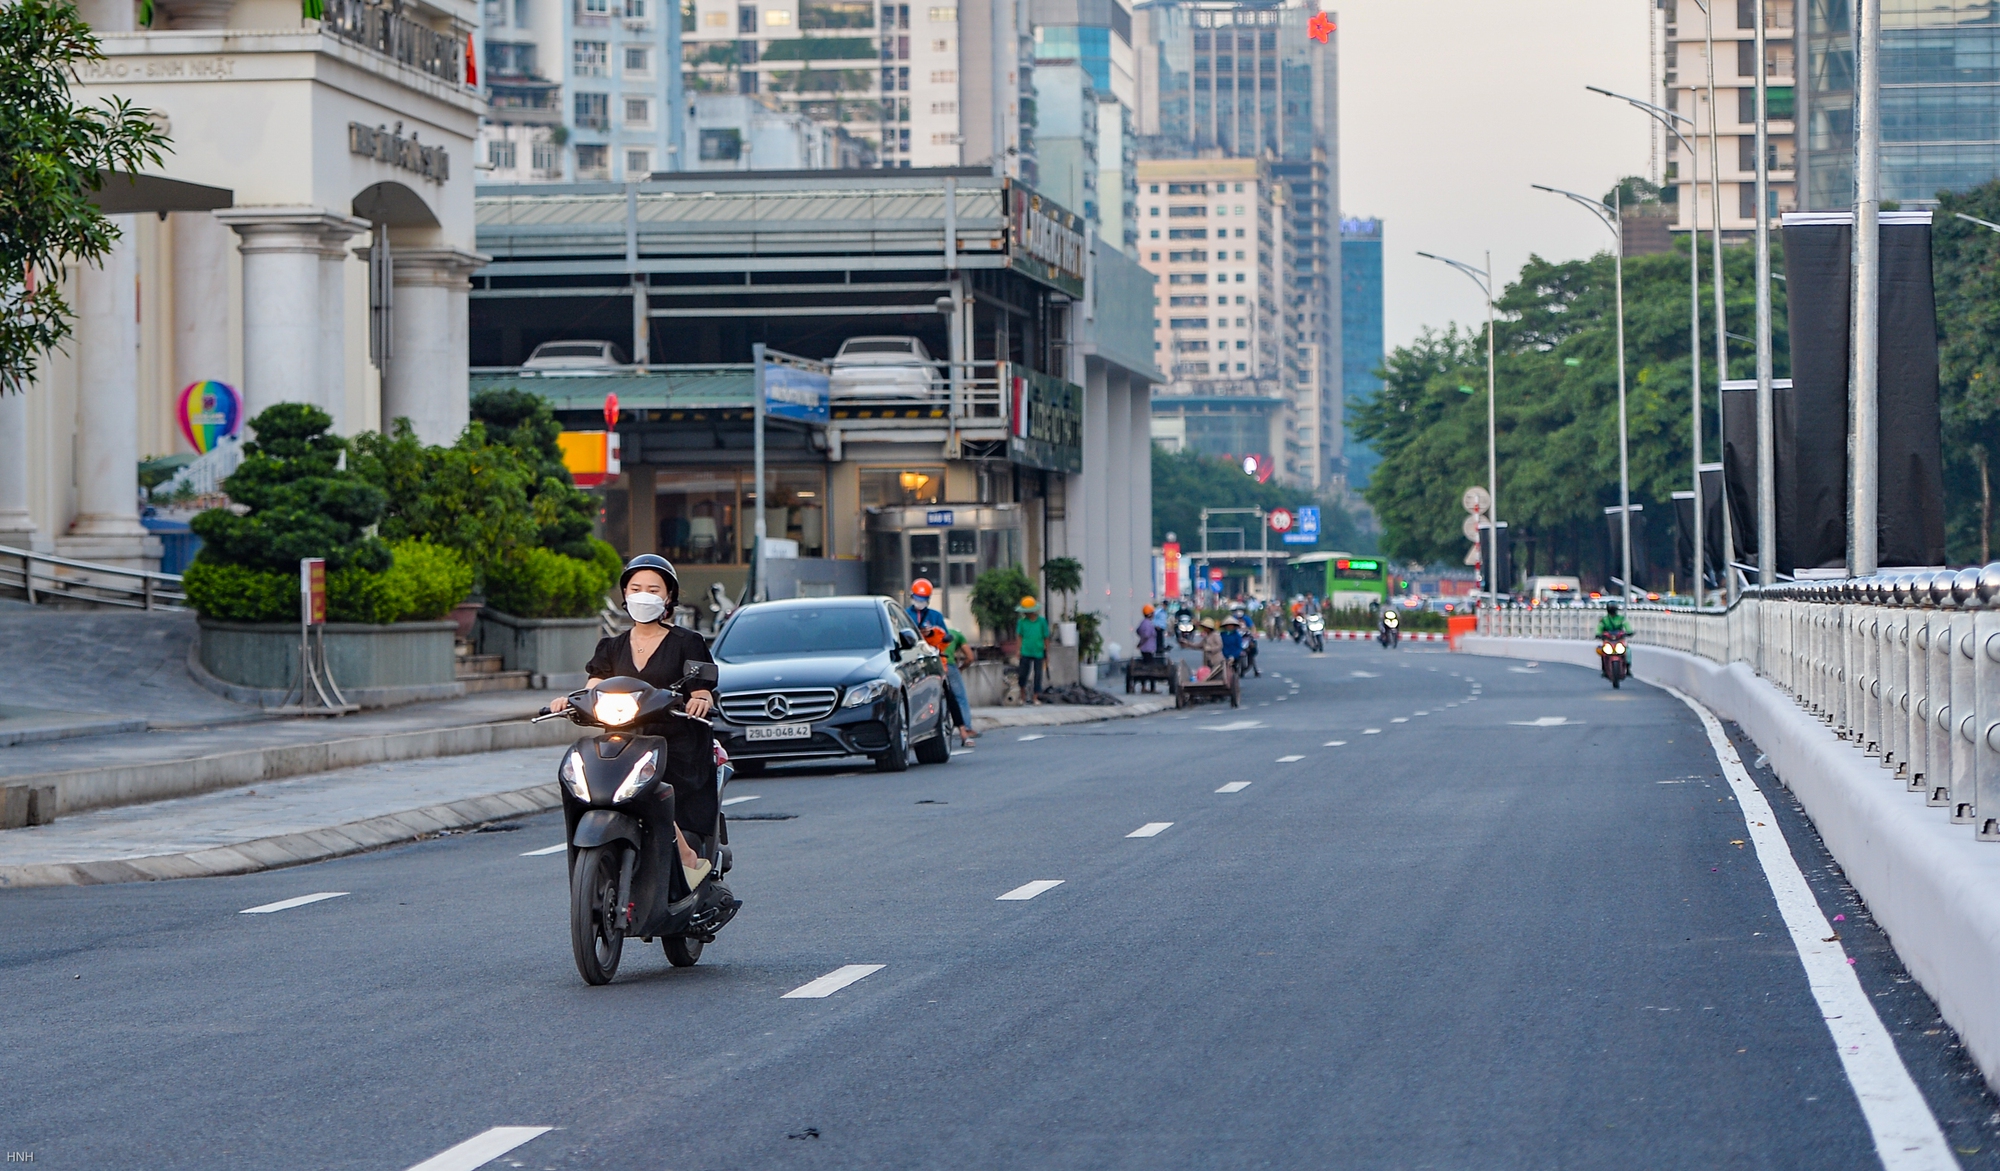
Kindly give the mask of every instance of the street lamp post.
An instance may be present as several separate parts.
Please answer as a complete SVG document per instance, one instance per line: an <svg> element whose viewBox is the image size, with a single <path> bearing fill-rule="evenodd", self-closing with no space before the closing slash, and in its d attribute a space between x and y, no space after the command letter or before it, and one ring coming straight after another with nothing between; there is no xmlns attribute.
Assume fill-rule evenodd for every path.
<svg viewBox="0 0 2000 1171"><path fill-rule="evenodd" d="M1589 211L1611 231L1614 245L1615 299L1617 361L1619 466L1622 562L1622 587L1628 604L1633 598L1631 548L1626 370L1622 298L1622 193L1615 188L1612 215L1606 216L1602 203L1573 192L1533 183L1535 189L1561 195Z"/></svg>
<svg viewBox="0 0 2000 1171"><path fill-rule="evenodd" d="M1488 404L1487 437L1489 472L1489 499L1487 525L1489 536L1486 560L1489 605L1497 611L1498 569L1497 549L1500 537L1497 516L1497 476L1494 347L1494 305L1492 291L1490 251L1485 254L1487 268L1481 269L1459 261L1420 251L1419 257L1437 260L1465 274L1478 285L1486 302L1487 314L1487 348Z"/></svg>
<svg viewBox="0 0 2000 1171"><path fill-rule="evenodd" d="M1699 253L1700 236L1698 222L1691 209L1690 262L1690 371L1692 434L1693 517L1691 578L1696 608L1700 609L1704 601L1705 505L1701 480L1702 461L1700 308ZM1678 141L1692 164L1695 150L1674 122L1690 120L1674 112L1644 101L1594 86L1585 86L1587 90L1624 101L1659 122Z"/></svg>
<svg viewBox="0 0 2000 1171"><path fill-rule="evenodd" d="M1712 280L1714 288L1713 307L1718 388L1718 415L1721 411L1720 384L1729 378L1721 235L1722 199L1720 194L1719 115L1716 105L1712 0L1693 0L1703 14L1706 43L1705 59L1709 116L1709 149L1711 164L1711 198L1713 219L1711 237ZM1735 598L1733 525L1727 502L1727 484L1725 471L1723 519L1724 540L1723 573L1725 604ZM1691 222L1698 228L1698 213L1691 209ZM1697 486L1696 504L1699 509L1702 500ZM1753 0L1760 8L1763 0Z"/></svg>
<svg viewBox="0 0 2000 1171"><path fill-rule="evenodd" d="M1755 180L1755 332L1757 455L1757 486L1758 579L1760 586L1772 586L1776 581L1775 422L1771 337L1771 270L1769 209L1768 98L1766 54L1766 14L1763 0L1756 0L1754 7L1754 54L1756 67L1754 144L1756 155Z"/></svg>
<svg viewBox="0 0 2000 1171"><path fill-rule="evenodd" d="M1878 571L1878 486L1879 236L1881 136L1880 87L1881 0L1860 0L1855 39L1855 126L1854 187L1849 449L1851 462L1848 537L1848 574L1868 577Z"/></svg>

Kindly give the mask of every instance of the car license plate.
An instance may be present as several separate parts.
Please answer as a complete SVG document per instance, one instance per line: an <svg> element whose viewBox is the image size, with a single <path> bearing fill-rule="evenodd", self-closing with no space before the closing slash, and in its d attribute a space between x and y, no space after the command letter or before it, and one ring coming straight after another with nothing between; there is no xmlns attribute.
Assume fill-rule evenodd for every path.
<svg viewBox="0 0 2000 1171"><path fill-rule="evenodd" d="M798 739L808 739L812 735L810 723L790 723L748 727L745 731L746 740L753 742Z"/></svg>

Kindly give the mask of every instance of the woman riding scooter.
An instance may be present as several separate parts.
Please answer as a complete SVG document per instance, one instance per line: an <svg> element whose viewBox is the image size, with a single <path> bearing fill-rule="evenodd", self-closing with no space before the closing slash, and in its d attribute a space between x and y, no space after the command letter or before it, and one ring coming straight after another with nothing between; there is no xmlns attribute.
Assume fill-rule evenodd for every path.
<svg viewBox="0 0 2000 1171"><path fill-rule="evenodd" d="M673 565L658 555L644 554L630 560L620 577L620 591L634 625L629 632L600 641L586 668L591 688L608 678L630 676L662 689L682 680L687 662L714 662L706 642L694 631L673 625L670 616L681 592ZM675 792L675 838L688 888L692 892L710 872L711 862L698 856L682 832L712 833L718 814L714 776L713 735L704 726L685 719L668 719L634 729L638 734L665 737L667 745L666 773ZM705 689L691 692L684 707L689 717L706 718L714 704L714 695ZM566 696L550 701L551 712L567 708Z"/></svg>

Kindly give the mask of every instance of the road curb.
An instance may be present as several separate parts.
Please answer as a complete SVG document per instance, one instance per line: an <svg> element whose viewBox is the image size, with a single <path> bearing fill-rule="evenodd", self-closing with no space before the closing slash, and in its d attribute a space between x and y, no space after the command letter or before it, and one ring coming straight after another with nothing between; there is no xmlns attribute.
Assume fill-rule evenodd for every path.
<svg viewBox="0 0 2000 1171"><path fill-rule="evenodd" d="M1038 707L974 708L973 724L975 733L1008 727L1069 725L1149 715L1173 707L1171 699L1136 701L1117 705L1042 705Z"/></svg>
<svg viewBox="0 0 2000 1171"><path fill-rule="evenodd" d="M520 817L559 807L561 796L552 782L525 788L418 808L339 825L188 852L127 859L0 866L0 889L22 889L234 875L300 865L400 844L439 832Z"/></svg>
<svg viewBox="0 0 2000 1171"><path fill-rule="evenodd" d="M393 761L563 745L575 739L575 728L564 720L537 725L518 720L257 748L181 759L0 778L0 787L56 788L56 815L160 800L279 779Z"/></svg>

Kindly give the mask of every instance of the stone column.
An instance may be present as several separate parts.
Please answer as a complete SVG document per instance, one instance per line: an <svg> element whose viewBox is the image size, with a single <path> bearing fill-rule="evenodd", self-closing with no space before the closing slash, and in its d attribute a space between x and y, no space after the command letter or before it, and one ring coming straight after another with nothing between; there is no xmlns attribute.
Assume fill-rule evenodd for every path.
<svg viewBox="0 0 2000 1171"><path fill-rule="evenodd" d="M242 256L244 410L247 420L280 401L319 404L323 389L321 366L321 260L326 233L345 228L351 233L365 228L365 222L312 207L237 207L215 213L240 237L239 250Z"/></svg>
<svg viewBox="0 0 2000 1171"><path fill-rule="evenodd" d="M1112 459L1117 449L1111 442L1106 363L1101 358L1087 357L1083 364L1083 480L1086 500L1081 508L1073 510L1071 555L1080 559L1084 566L1083 594L1078 600L1082 609L1104 610L1109 588L1110 526L1107 510Z"/></svg>
<svg viewBox="0 0 2000 1171"><path fill-rule="evenodd" d="M175 213L171 216L173 317L172 364L175 391L207 378L226 382L230 374L229 347L228 256L232 234L212 213L204 211Z"/></svg>
<svg viewBox="0 0 2000 1171"><path fill-rule="evenodd" d="M74 474L78 509L67 534L56 542L59 552L76 559L135 568L157 568L161 548L138 521L137 438L136 434L138 365L137 290L138 263L132 215L110 217L119 235L97 266L79 265L75 270L77 403Z"/></svg>
<svg viewBox="0 0 2000 1171"><path fill-rule="evenodd" d="M491 258L455 247L396 249L393 257L394 305L391 328L393 352L383 379L381 415L385 432L398 417L409 417L419 438L428 444L453 444L469 420L469 341L468 326L469 276Z"/></svg>
<svg viewBox="0 0 2000 1171"><path fill-rule="evenodd" d="M1128 465L1126 469L1130 485L1131 523L1136 544L1134 549L1137 598L1142 602L1154 597L1152 557L1153 512L1151 494L1151 383L1133 376L1129 379L1131 430L1127 437Z"/></svg>
<svg viewBox="0 0 2000 1171"><path fill-rule="evenodd" d="M0 545L40 550L48 544L32 521L29 505L28 444L28 412L25 392L0 393Z"/></svg>
<svg viewBox="0 0 2000 1171"><path fill-rule="evenodd" d="M323 225L319 258L319 383L315 401L334 419L333 430L346 435L349 431L346 418L347 396L345 297L345 267L349 254L345 241L368 228L367 221L355 219Z"/></svg>
<svg viewBox="0 0 2000 1171"><path fill-rule="evenodd" d="M1105 444L1107 458L1105 503L1107 539L1103 556L1106 563L1106 594L1090 606L1103 612L1110 629L1123 629L1137 623L1131 569L1132 548L1135 538L1131 528L1131 487L1126 465L1130 455L1127 441L1130 431L1130 403L1124 371L1106 369L1108 417Z"/></svg>

